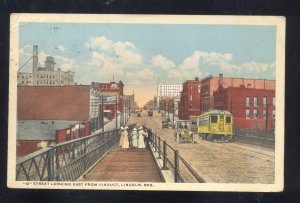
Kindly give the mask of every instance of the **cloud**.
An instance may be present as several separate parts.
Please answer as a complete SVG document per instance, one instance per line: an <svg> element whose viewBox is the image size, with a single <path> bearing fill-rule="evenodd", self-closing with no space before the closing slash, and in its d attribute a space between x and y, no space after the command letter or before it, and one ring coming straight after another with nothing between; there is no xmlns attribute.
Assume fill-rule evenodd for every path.
<svg viewBox="0 0 300 203"><path fill-rule="evenodd" d="M77 63L76 63L75 59L70 58L61 56L54 56L55 60L57 64L57 66L61 68L61 70L66 71L73 69L76 67L77 67Z"/></svg>
<svg viewBox="0 0 300 203"><path fill-rule="evenodd" d="M144 68L140 70L135 72L128 72L127 71L126 76L129 80L133 79L131 80L138 80L142 81L149 80L153 80L154 76L155 76L154 72L155 71L149 68Z"/></svg>
<svg viewBox="0 0 300 203"><path fill-rule="evenodd" d="M88 42L85 43L86 47L92 50L100 50L107 51L111 50L113 45L113 41L108 39L104 36L100 36L98 37L91 37Z"/></svg>
<svg viewBox="0 0 300 203"><path fill-rule="evenodd" d="M89 59L88 64L92 66L99 67L101 72L103 69L107 69L111 68L113 69L118 68L122 70L132 66L141 65L142 63L142 55L138 53L135 49L135 45L133 43L126 41L117 41L115 42L109 39L104 36L100 36L96 37L91 37L88 42L85 43L86 47L91 48L92 52L91 58Z"/></svg>
<svg viewBox="0 0 300 203"><path fill-rule="evenodd" d="M275 63L270 64L264 63L260 63L253 61L251 61L251 62L239 64L235 65L235 64L224 63L220 63L220 70L224 72L231 73L239 74L254 73L258 74L260 73L264 73L270 71L275 71Z"/></svg>
<svg viewBox="0 0 300 203"><path fill-rule="evenodd" d="M170 70L175 68L176 66L173 61L172 61L168 59L162 55L157 55L153 57L152 56L151 63L155 66L161 68L165 70Z"/></svg>
<svg viewBox="0 0 300 203"><path fill-rule="evenodd" d="M62 52L66 51L65 50L65 47L63 45L59 45L55 47L57 48L55 49L57 49Z"/></svg>

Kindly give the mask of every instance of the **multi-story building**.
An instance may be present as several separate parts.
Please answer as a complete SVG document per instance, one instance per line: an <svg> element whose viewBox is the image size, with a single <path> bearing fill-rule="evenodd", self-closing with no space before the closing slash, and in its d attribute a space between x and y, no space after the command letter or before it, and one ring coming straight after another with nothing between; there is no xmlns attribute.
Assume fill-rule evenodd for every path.
<svg viewBox="0 0 300 203"><path fill-rule="evenodd" d="M261 89L249 87L241 86L243 87L225 87L221 85L214 93L214 108L216 109L227 110L233 114L235 128L243 128L274 129L275 125L275 105L276 100L275 95L275 90L269 89Z"/></svg>
<svg viewBox="0 0 300 203"><path fill-rule="evenodd" d="M157 104L157 108L159 108L159 104L160 104L161 97L179 97L181 93L182 89L182 84L177 84L169 85L165 84L162 84L158 85L158 93Z"/></svg>
<svg viewBox="0 0 300 203"><path fill-rule="evenodd" d="M195 78L195 80L188 80L183 83L183 88L182 92L180 96L179 109L179 119L188 120L190 119L190 116L200 115L200 82L198 78Z"/></svg>
<svg viewBox="0 0 300 203"><path fill-rule="evenodd" d="M219 73L219 77L216 77L210 76L202 79L200 85L201 83L201 113L204 113L214 108L214 98L213 94L215 90L216 91L219 86L219 84L220 80L224 87L244 87L258 89L275 90L275 80L258 79L236 78L223 77L223 75Z"/></svg>
<svg viewBox="0 0 300 203"><path fill-rule="evenodd" d="M32 73L18 72L17 79L17 84L21 86L32 86L33 84L33 75Z"/></svg>
<svg viewBox="0 0 300 203"><path fill-rule="evenodd" d="M38 47L34 45L33 50L33 58L32 56L33 64L33 69L32 73L26 73L18 72L18 85L21 86L56 86L71 85L75 85L74 79L75 73L71 71L62 71L59 67L56 71L54 68L55 64L54 58L50 56L47 56L46 59L45 63L45 67L38 67Z"/></svg>
<svg viewBox="0 0 300 203"><path fill-rule="evenodd" d="M117 101L117 106L115 105L108 105L111 107L109 107L105 110L110 110L112 115L116 115L116 107L119 112L123 112L123 107L124 93L123 95L124 89L124 85L122 81L117 82L119 83L114 82L106 83L96 83L98 86L99 95L102 96L106 97L109 101L110 98L112 104L113 103L115 104ZM108 101L107 101L108 103L110 102Z"/></svg>

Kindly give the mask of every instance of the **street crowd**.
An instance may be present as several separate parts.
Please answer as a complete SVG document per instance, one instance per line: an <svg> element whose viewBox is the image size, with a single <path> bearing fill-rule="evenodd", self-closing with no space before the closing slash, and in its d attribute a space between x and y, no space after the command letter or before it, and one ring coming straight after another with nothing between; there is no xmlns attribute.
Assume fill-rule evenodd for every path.
<svg viewBox="0 0 300 203"><path fill-rule="evenodd" d="M138 128L133 128L132 132L129 135L128 132L128 127L126 126L122 127L121 128L121 132L119 146L123 149L141 149L145 148L149 145L150 137L152 134L151 129L147 129L147 128L142 126Z"/></svg>

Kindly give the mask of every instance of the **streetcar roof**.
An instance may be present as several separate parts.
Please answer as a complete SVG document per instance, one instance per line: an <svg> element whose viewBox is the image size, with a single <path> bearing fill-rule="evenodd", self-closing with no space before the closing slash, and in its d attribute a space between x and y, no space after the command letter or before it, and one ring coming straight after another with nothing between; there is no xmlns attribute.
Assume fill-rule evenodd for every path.
<svg viewBox="0 0 300 203"><path fill-rule="evenodd" d="M205 113L199 116L201 116L213 114L219 114L228 115L232 115L229 111L223 110L212 110L210 111Z"/></svg>

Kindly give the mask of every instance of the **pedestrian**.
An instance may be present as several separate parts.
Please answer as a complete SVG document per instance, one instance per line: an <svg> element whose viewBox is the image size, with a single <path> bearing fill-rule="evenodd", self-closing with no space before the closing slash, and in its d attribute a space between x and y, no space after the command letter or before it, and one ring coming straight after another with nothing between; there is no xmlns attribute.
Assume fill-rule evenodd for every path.
<svg viewBox="0 0 300 203"><path fill-rule="evenodd" d="M153 140L152 134L153 134L151 129L148 129L148 139L149 141L148 142L150 147L150 144L152 144L152 138Z"/></svg>
<svg viewBox="0 0 300 203"><path fill-rule="evenodd" d="M128 127L126 126L123 130L123 138L122 149L128 149L129 148L128 133L127 131Z"/></svg>
<svg viewBox="0 0 300 203"><path fill-rule="evenodd" d="M138 129L134 128L131 134L132 146L133 148L137 148L138 146L138 135L137 130Z"/></svg>
<svg viewBox="0 0 300 203"><path fill-rule="evenodd" d="M144 135L145 143L146 147L149 147L149 141L148 130L144 125Z"/></svg>
<svg viewBox="0 0 300 203"><path fill-rule="evenodd" d="M122 146L124 135L124 129L125 128L121 127L120 138L119 146Z"/></svg>
<svg viewBox="0 0 300 203"><path fill-rule="evenodd" d="M145 148L144 138L144 134L143 127L141 127L139 128L138 139L138 148Z"/></svg>

